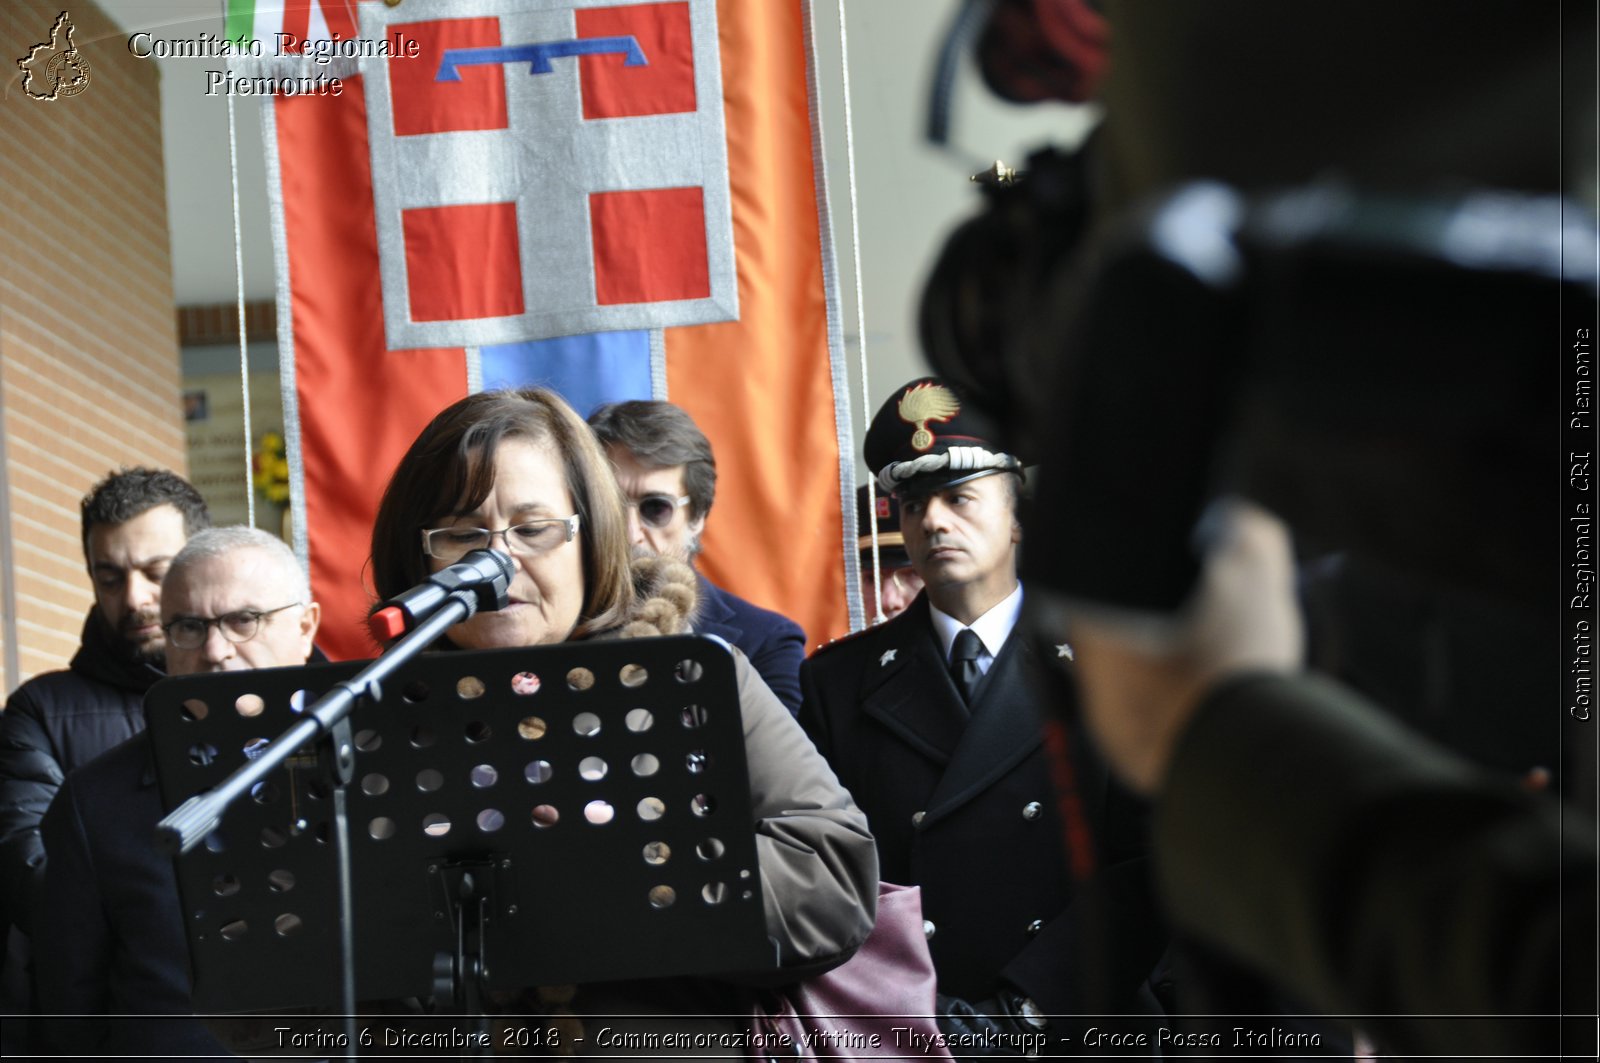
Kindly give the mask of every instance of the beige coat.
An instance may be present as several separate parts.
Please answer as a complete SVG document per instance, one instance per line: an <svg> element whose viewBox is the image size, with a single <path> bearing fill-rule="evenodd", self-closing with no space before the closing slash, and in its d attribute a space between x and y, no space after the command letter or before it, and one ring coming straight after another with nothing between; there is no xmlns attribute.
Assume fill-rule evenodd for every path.
<svg viewBox="0 0 1600 1063"><path fill-rule="evenodd" d="M768 934L777 944L781 971L741 978L744 984L687 978L580 986L568 1008L582 1017L578 1054L687 1058L741 1058L748 1050L739 1041L759 985L776 985L827 970L847 960L873 928L878 880L876 849L864 815L802 730L739 651L734 651ZM639 604L616 637L646 637L691 631L696 586L690 568L658 558L634 562ZM571 1029L573 1021L562 1019L552 1028ZM716 1047L694 1047L695 1040L716 1042Z"/></svg>

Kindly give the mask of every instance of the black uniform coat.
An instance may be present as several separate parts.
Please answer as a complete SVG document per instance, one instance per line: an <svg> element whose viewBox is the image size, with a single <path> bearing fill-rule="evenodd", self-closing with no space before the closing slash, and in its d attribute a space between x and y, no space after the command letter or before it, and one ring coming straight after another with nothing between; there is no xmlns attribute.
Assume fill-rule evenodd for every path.
<svg viewBox="0 0 1600 1063"><path fill-rule="evenodd" d="M954 685L922 595L897 618L822 648L801 667L802 724L861 806L877 839L883 879L920 886L940 992L977 1001L992 996L1003 981L1036 1001L1048 1013L1120 1011L1142 986L1165 942L1150 896L1147 861L1129 858L1142 847L1142 816L1127 797L1108 796L1110 779L1075 726L1068 730L1075 748L1076 787L1102 870L1085 884L1073 881L1041 726L1048 698L1072 698L1068 683L1047 684L1037 655L1019 628L1008 638L977 691L970 716Z"/></svg>

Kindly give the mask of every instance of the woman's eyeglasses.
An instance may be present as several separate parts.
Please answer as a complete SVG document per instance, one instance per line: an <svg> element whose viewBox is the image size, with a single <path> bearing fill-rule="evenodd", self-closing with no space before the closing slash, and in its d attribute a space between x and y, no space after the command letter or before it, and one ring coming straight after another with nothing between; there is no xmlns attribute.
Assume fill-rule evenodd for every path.
<svg viewBox="0 0 1600 1063"><path fill-rule="evenodd" d="M656 529L664 528L671 523L678 508L689 503L690 499L688 495L676 497L660 493L651 493L637 499L628 499L627 504L638 511L640 522L648 527Z"/></svg>
<svg viewBox="0 0 1600 1063"><path fill-rule="evenodd" d="M231 612L215 618L179 616L161 628L174 647L186 650L198 649L206 643L211 626L216 626L228 642L236 644L248 642L258 634L263 620L277 613L303 605L299 601L269 610L244 610Z"/></svg>
<svg viewBox="0 0 1600 1063"><path fill-rule="evenodd" d="M573 540L579 527L579 516L575 514L566 518L549 518L525 522L497 530L469 527L431 529L422 531L423 552L429 557L449 563L457 561L473 550L490 548L496 537L502 537L508 553L528 557L537 556Z"/></svg>

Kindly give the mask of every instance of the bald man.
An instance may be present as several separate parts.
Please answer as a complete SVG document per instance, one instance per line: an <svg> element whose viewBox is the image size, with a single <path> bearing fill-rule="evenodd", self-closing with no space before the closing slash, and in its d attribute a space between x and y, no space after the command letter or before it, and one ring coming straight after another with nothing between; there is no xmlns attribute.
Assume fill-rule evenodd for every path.
<svg viewBox="0 0 1600 1063"><path fill-rule="evenodd" d="M34 929L41 1006L47 1014L177 1016L192 1014L190 971L172 861L153 848L154 828L163 814L149 742L143 733L68 775L41 826L49 862ZM161 621L170 675L301 665L311 656L320 614L298 560L279 539L256 529L238 526L200 531L174 556L161 588ZM200 1023L183 1019L59 1022L49 1034L53 1049L84 1055L111 1054L165 1056L227 1054Z"/></svg>

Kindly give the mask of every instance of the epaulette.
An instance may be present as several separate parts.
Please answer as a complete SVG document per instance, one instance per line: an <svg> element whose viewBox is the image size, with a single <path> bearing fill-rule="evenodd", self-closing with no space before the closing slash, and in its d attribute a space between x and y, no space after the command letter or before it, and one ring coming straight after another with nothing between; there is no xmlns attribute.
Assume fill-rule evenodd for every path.
<svg viewBox="0 0 1600 1063"><path fill-rule="evenodd" d="M882 623L865 627L858 631L849 632L821 644L809 653L807 657L813 657L835 647L852 641L876 632L883 627Z"/></svg>

